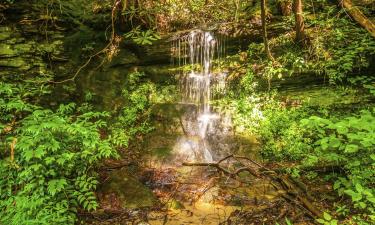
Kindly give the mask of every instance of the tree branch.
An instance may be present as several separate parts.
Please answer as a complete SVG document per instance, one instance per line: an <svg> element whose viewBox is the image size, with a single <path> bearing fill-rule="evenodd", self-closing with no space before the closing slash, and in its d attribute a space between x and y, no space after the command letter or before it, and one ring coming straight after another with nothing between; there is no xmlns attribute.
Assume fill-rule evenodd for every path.
<svg viewBox="0 0 375 225"><path fill-rule="evenodd" d="M364 28L375 38L375 24L369 19L355 6L353 4L350 0L342 0L341 3L341 4L347 11L350 16Z"/></svg>

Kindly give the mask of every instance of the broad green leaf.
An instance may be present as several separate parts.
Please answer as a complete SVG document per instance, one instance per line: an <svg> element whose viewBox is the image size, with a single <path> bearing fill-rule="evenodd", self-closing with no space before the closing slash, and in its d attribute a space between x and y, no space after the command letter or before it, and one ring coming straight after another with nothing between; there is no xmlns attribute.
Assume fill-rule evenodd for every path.
<svg viewBox="0 0 375 225"><path fill-rule="evenodd" d="M354 153L358 151L358 145L350 144L345 147L345 152L348 153Z"/></svg>
<svg viewBox="0 0 375 225"><path fill-rule="evenodd" d="M329 146L333 148L338 148L340 146L341 142L340 140L335 137L331 137L329 142Z"/></svg>
<svg viewBox="0 0 375 225"><path fill-rule="evenodd" d="M361 193L363 190L363 188L361 184L360 183L356 183L355 186L355 187L357 191L357 192Z"/></svg>
<svg viewBox="0 0 375 225"><path fill-rule="evenodd" d="M327 214L329 213L324 212L323 214L323 218L328 221L330 221L332 219L331 215Z"/></svg>

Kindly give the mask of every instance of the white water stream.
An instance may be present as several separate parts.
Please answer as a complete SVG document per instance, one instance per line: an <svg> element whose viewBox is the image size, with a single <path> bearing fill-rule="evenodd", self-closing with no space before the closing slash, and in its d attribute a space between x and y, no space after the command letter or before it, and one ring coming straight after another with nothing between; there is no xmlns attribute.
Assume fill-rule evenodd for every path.
<svg viewBox="0 0 375 225"><path fill-rule="evenodd" d="M220 119L220 115L211 109L210 102L213 98L219 94L223 94L225 90L225 82L226 74L217 72L213 65L213 60L221 57L223 50L220 39L215 38L212 32L195 30L173 42L172 53L177 59L177 62L174 63L183 68L180 77L180 86L182 94L182 103L187 104L196 105L194 112L188 111L184 121L185 131L185 136L179 139L174 149L176 153L185 157L185 159L192 161L203 160L207 162L213 161L213 154L209 146L208 137L210 133L215 133L214 123Z"/></svg>

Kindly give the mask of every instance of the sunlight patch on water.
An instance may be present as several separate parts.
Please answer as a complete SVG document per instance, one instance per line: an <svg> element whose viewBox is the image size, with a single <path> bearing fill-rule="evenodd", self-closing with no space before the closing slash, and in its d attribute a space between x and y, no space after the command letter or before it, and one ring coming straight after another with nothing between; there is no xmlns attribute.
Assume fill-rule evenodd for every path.
<svg viewBox="0 0 375 225"><path fill-rule="evenodd" d="M186 161L190 162L197 161L205 161L209 162L213 161L213 159L206 142L198 136L185 136L180 138L179 138L173 149L174 152L181 161L180 162Z"/></svg>

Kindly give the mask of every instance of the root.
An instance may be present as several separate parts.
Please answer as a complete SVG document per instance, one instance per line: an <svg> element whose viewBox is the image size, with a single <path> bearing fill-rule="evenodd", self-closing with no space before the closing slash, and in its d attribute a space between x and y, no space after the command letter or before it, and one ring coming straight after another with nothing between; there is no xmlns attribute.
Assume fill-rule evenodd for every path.
<svg viewBox="0 0 375 225"><path fill-rule="evenodd" d="M317 208L313 204L314 200L309 193L305 185L300 181L287 175L282 175L277 172L267 168L258 162L254 160L247 157L241 156L230 155L221 159L216 162L208 162L210 163L200 162L195 163L187 162L182 163L184 166L201 167L212 167L217 169L217 171L233 179L240 179L239 174L243 172L248 172L255 177L269 180L275 188L283 194L281 196L288 202L295 205L304 210L306 214L314 219L322 217L322 212ZM233 170L228 167L225 167L221 164L226 161L230 163L239 163L242 165L240 167ZM244 159L247 163L240 162ZM281 212L279 216L285 213L287 212Z"/></svg>
<svg viewBox="0 0 375 225"><path fill-rule="evenodd" d="M234 155L230 155L222 159L217 162L207 163L193 163L185 162L184 161L183 166L189 166L208 167L213 167L217 169L223 173L224 174L232 178L238 177L240 173L246 171L256 177L260 177L259 173L253 169L249 167L243 167L239 168L234 171L233 172L228 169L225 168L220 165L223 162L231 158L232 158L236 157Z"/></svg>

